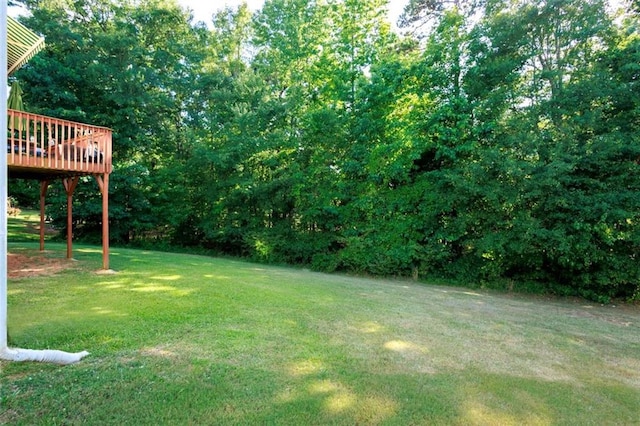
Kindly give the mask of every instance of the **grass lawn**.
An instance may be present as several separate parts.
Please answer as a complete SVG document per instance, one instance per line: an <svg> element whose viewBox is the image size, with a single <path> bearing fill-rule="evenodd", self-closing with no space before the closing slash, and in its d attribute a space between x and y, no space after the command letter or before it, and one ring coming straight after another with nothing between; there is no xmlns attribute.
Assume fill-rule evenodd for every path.
<svg viewBox="0 0 640 426"><path fill-rule="evenodd" d="M9 330L13 346L34 349L88 350L92 354L76 365L62 367L48 364L0 362L0 424L115 424L119 425L242 424L326 425L382 424L401 425L449 424L622 425L640 424L640 309L630 306L602 306L589 303L489 293L403 281L359 278L198 256L112 248L111 266L118 273L104 276L93 272L101 266L100 248L75 245L76 262L54 275L9 279ZM37 238L20 237L22 223L10 218L10 252L33 256L64 257L65 245L48 243L45 254L37 253Z"/></svg>

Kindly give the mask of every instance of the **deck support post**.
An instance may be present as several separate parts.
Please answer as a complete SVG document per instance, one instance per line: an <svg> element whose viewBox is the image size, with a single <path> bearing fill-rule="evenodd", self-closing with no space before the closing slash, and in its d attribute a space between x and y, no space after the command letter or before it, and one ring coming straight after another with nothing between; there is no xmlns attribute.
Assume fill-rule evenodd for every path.
<svg viewBox="0 0 640 426"><path fill-rule="evenodd" d="M73 223L72 208L73 194L77 185L79 180L79 176L73 176L75 177L63 178L63 183L67 196L67 258L70 259L72 258L72 249Z"/></svg>
<svg viewBox="0 0 640 426"><path fill-rule="evenodd" d="M42 180L40 183L40 251L44 251L45 226L45 200L46 194L49 184L49 180Z"/></svg>
<svg viewBox="0 0 640 426"><path fill-rule="evenodd" d="M109 270L109 214L108 212L109 174L105 174L100 175L98 174L94 175L102 194L102 240L103 262L103 270Z"/></svg>

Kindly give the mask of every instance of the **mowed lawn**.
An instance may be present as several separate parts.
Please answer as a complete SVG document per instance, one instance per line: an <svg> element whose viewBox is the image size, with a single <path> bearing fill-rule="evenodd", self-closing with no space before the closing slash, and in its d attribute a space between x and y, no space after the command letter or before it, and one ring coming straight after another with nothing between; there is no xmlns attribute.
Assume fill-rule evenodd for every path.
<svg viewBox="0 0 640 426"><path fill-rule="evenodd" d="M536 425L640 424L640 311L634 306L602 306L587 302L498 294L398 280L368 279L191 255L119 249L112 249L111 266L118 272L109 276L95 273L102 261L99 248L78 245L69 268L53 275L9 280L9 330L13 346L34 349L88 350L92 354L76 365L62 367L48 364L0 362L0 424L68 424L167 425L200 424L346 425L365 424L415 425L441 424ZM10 243L10 252L40 256L34 242ZM64 257L64 245L48 243L44 257Z"/></svg>

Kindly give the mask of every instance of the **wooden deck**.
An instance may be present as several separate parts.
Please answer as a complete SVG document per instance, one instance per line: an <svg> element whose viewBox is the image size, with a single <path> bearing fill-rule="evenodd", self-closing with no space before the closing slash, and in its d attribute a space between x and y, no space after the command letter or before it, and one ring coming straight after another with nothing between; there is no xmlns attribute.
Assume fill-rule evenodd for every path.
<svg viewBox="0 0 640 426"><path fill-rule="evenodd" d="M8 177L40 180L40 249L44 251L45 207L45 198L50 182L56 180L61 180L67 195L67 257L72 259L72 239L73 235L72 198L81 176L94 176L102 195L102 212L103 270L109 270L109 219L108 208L109 176L112 170L112 131L108 128L64 120L26 112L7 109L8 118L7 127L7 159Z"/></svg>
<svg viewBox="0 0 640 426"><path fill-rule="evenodd" d="M112 131L108 128L58 119L41 115L8 109L7 152L8 177L14 177L44 180L85 175L104 175L112 172Z"/></svg>

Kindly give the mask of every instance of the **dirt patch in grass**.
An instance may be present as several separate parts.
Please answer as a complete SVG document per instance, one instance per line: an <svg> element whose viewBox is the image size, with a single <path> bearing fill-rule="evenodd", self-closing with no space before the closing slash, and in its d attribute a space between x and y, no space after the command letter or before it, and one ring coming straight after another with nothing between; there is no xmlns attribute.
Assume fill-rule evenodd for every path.
<svg viewBox="0 0 640 426"><path fill-rule="evenodd" d="M47 275L51 275L60 272L73 266L73 261L65 258L52 258L40 253L27 255L14 253L7 253L7 262L8 278L20 278Z"/></svg>

